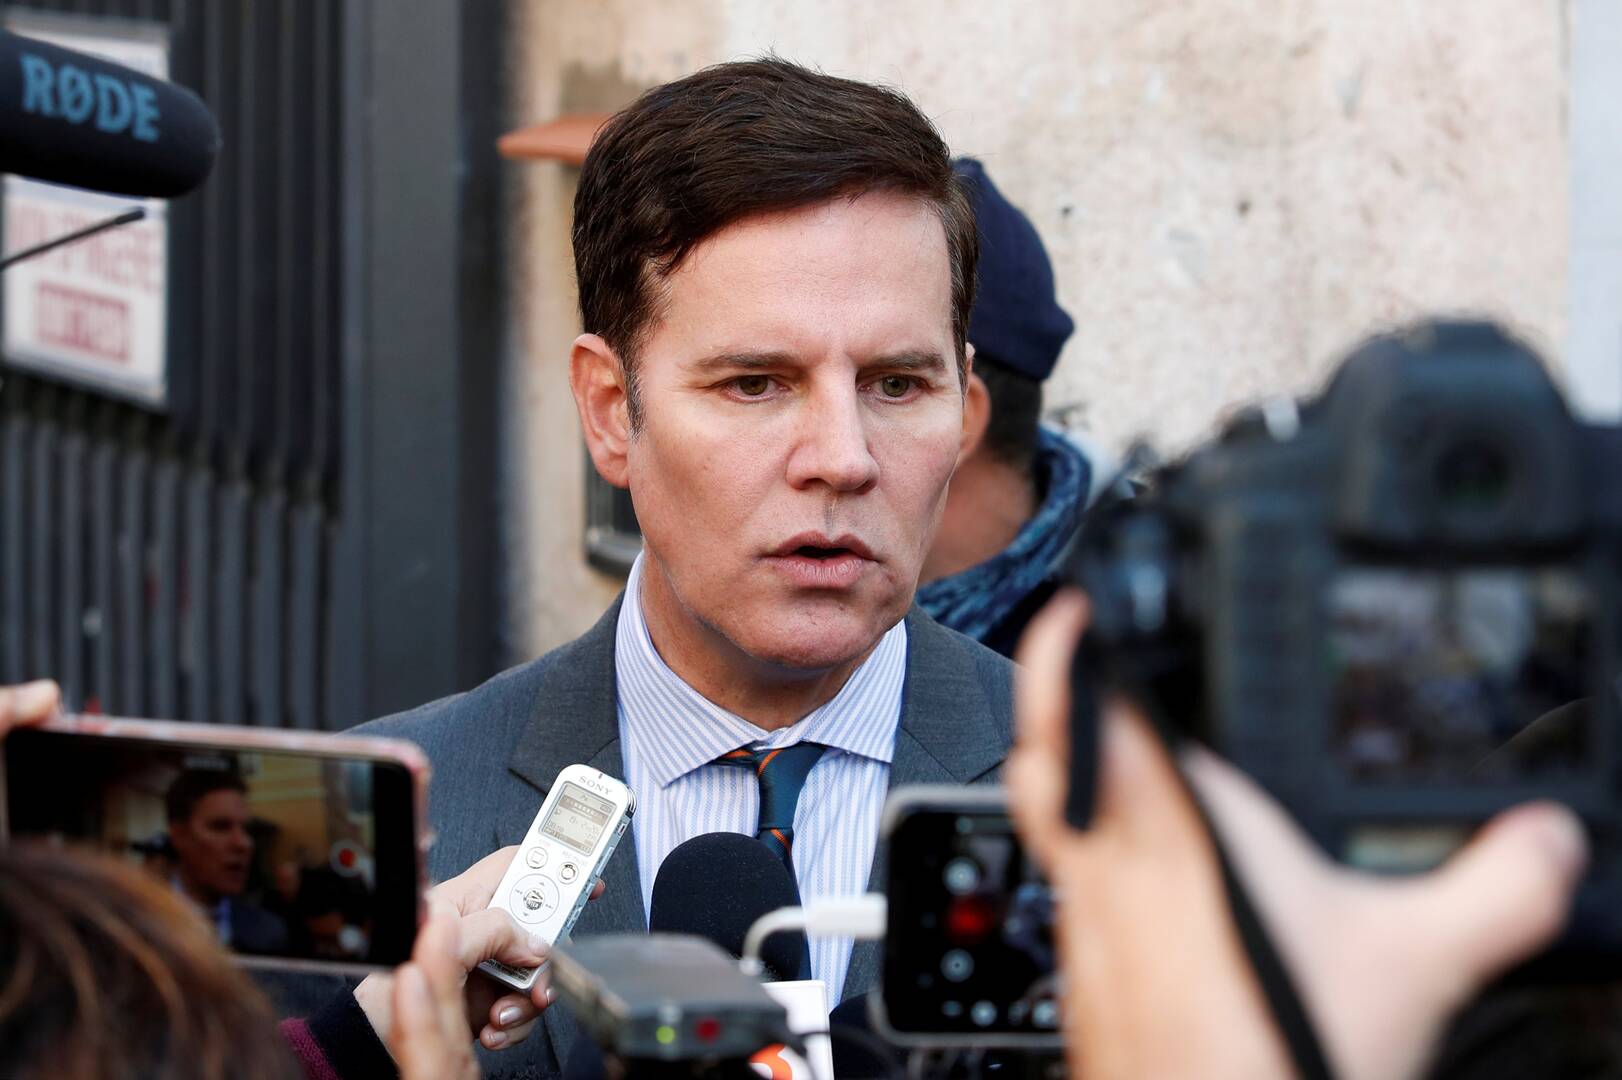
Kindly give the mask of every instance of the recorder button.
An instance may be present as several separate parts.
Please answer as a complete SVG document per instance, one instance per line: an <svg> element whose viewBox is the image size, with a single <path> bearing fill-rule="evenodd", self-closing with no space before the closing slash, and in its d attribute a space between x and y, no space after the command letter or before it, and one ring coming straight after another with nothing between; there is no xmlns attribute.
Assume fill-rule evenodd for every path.
<svg viewBox="0 0 1622 1080"><path fill-rule="evenodd" d="M545 865L547 861L547 850L543 847L536 847L527 852L525 858L526 864L533 869L539 869Z"/></svg>
<svg viewBox="0 0 1622 1080"><path fill-rule="evenodd" d="M520 921L533 924L543 922L556 910L558 903L558 892L554 882L542 875L529 875L515 884L508 908Z"/></svg>
<svg viewBox="0 0 1622 1080"><path fill-rule="evenodd" d="M572 883L578 877L578 867L572 862L565 862L558 868L558 876L561 881L566 884Z"/></svg>

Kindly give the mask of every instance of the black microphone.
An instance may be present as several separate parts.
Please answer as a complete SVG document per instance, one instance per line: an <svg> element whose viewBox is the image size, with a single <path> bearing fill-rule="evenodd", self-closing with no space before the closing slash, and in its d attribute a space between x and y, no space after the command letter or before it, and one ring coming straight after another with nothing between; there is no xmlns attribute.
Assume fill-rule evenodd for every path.
<svg viewBox="0 0 1622 1080"><path fill-rule="evenodd" d="M801 905L796 881L780 858L754 837L735 833L708 833L687 840L668 853L656 874L649 905L649 932L689 934L707 938L735 956L741 957L745 935L758 918L781 907ZM808 946L804 931L773 934L763 945L761 959L769 980L795 979ZM596 1080L606 1075L602 1052L579 1024L562 1075L565 1080Z"/></svg>
<svg viewBox="0 0 1622 1080"><path fill-rule="evenodd" d="M171 198L190 192L208 177L222 142L216 121L199 97L190 90L89 55L0 30L0 170L35 179L118 195Z"/></svg>
<svg viewBox="0 0 1622 1080"><path fill-rule="evenodd" d="M738 833L708 833L689 839L672 850L658 869L651 895L649 911L649 931L700 935L740 958L748 930L761 916L782 907L802 904L795 879L781 859L757 839ZM809 952L804 931L775 933L763 943L761 958L769 981L797 979L802 958Z"/></svg>

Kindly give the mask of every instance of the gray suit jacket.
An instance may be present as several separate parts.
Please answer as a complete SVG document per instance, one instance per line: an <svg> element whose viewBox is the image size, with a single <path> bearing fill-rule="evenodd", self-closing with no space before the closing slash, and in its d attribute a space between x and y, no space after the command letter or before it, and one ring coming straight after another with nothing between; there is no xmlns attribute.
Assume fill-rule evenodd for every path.
<svg viewBox="0 0 1622 1080"><path fill-rule="evenodd" d="M356 733L407 738L422 747L431 761L430 818L437 837L429 860L434 881L454 876L491 851L520 841L559 770L578 761L623 779L615 689L615 632L620 600L586 634L532 662L504 672L474 690L358 727ZM986 782L994 779L1011 742L1012 666L1006 659L934 621L916 608L907 616L908 654L902 711L889 784ZM578 936L646 929L635 844L630 836L617 849L605 871L606 893L586 907L573 933ZM560 1007L546 1012L546 1032L536 1029L522 1047L494 1054L480 1052L486 1076L555 1077L567 1057L574 1024ZM876 942L857 943L840 999L865 992L875 983L879 953ZM871 872L870 889L882 890L886 854L881 843Z"/></svg>

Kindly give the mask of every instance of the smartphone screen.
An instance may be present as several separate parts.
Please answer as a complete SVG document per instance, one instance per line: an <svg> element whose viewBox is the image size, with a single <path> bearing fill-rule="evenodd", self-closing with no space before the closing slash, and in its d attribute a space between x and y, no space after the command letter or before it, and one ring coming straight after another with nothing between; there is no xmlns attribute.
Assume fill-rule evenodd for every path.
<svg viewBox="0 0 1622 1080"><path fill-rule="evenodd" d="M5 766L5 809L11 835L92 848L139 865L194 903L227 947L242 955L349 966L393 966L408 958L417 927L420 894L413 776L406 764L391 759L209 745L200 730L198 744L51 730L14 730L0 746Z"/></svg>
<svg viewBox="0 0 1622 1080"><path fill-rule="evenodd" d="M926 1036L1056 1038L1059 1020L1053 932L1053 893L1033 862L1024 853L1005 810L994 806L914 806L900 817L890 833L889 922L884 948L883 997L889 1026L898 1032Z"/></svg>

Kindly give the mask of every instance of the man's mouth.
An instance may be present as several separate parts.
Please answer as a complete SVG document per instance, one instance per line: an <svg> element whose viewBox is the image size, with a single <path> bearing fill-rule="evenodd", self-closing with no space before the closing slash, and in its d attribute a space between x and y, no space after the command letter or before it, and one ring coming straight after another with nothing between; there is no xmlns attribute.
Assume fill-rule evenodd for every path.
<svg viewBox="0 0 1622 1080"><path fill-rule="evenodd" d="M831 537L820 534L809 533L795 536L771 552L767 560L788 577L791 583L797 587L816 589L845 589L855 584L875 560L871 551L860 539L850 536Z"/></svg>
<svg viewBox="0 0 1622 1080"><path fill-rule="evenodd" d="M870 549L857 537L846 535L831 537L815 533L802 533L790 539L773 551L772 555L778 557L797 557L825 561L848 555L873 562L874 556Z"/></svg>
<svg viewBox="0 0 1622 1080"><path fill-rule="evenodd" d="M794 549L793 554L817 560L826 560L847 553L850 549L842 547L828 547L809 545L802 545Z"/></svg>

